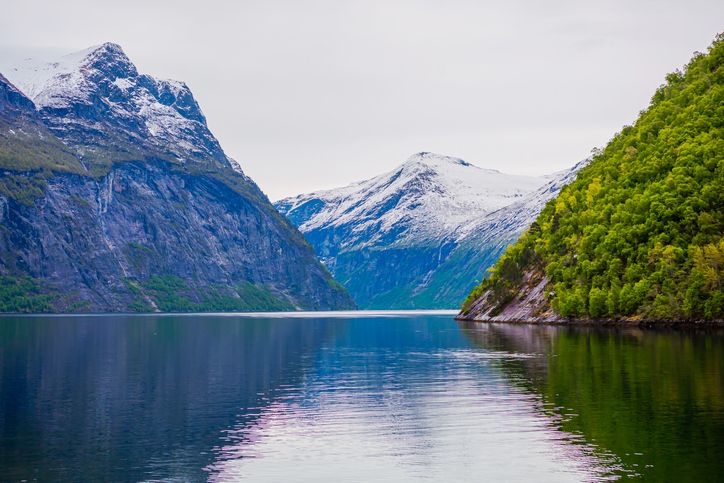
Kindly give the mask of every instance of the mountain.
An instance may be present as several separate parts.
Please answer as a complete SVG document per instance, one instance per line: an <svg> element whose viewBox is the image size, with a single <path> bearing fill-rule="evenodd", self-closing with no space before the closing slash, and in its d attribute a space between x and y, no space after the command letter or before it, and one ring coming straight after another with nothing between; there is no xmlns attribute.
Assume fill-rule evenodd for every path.
<svg viewBox="0 0 724 483"><path fill-rule="evenodd" d="M319 262L303 236L281 216L259 189L225 153L209 129L200 108L186 85L141 74L116 44L104 44L47 64L28 62L7 72L11 80L0 77L0 296L0 311L141 311L342 309L355 307L350 297Z"/></svg>
<svg viewBox="0 0 724 483"><path fill-rule="evenodd" d="M350 292L359 306L366 308L450 308L458 306L474 284L474 278L481 278L485 271L532 220L550 190L556 191L558 185L554 182L565 175L559 174L552 178L507 175L494 170L483 169L457 158L422 152L412 156L396 169L374 178L337 189L301 195L276 202L276 208L303 232L321 259L334 275Z"/></svg>
<svg viewBox="0 0 724 483"><path fill-rule="evenodd" d="M81 169L80 163L66 146L52 134L37 116L34 103L7 80L4 76L0 73L0 166L18 170L47 167L61 171L76 171Z"/></svg>
<svg viewBox="0 0 724 483"><path fill-rule="evenodd" d="M551 175L545 184L512 204L478 219L473 219L456 231L455 246L445 260L435 270L423 286L409 288L413 301L431 300L433 306L454 307L453 302L459 307L466 296L486 275L487 269L494 264L510 244L516 241L535 219L547 202L558 194L562 187L574 180L578 172L589 160L584 160L567 170Z"/></svg>
<svg viewBox="0 0 724 483"><path fill-rule="evenodd" d="M163 80L139 73L134 65L117 44L107 43L65 56L54 62L40 63L30 59L6 73L10 80L34 101L44 122L67 143L74 147L79 157L92 172L106 168L114 161L122 161L131 158L154 156L175 163L240 168L228 158L206 124L206 120L190 90L184 83L172 80Z"/></svg>
<svg viewBox="0 0 724 483"><path fill-rule="evenodd" d="M666 83L657 89L648 108L641 113L634 125L624 127L554 200L548 203L528 232L499 259L490 278L474 289L465 302L460 315L461 319L549 321L575 319L651 321L723 320L724 312L724 35L719 35L706 54L697 53L683 72L677 71L666 76Z"/></svg>

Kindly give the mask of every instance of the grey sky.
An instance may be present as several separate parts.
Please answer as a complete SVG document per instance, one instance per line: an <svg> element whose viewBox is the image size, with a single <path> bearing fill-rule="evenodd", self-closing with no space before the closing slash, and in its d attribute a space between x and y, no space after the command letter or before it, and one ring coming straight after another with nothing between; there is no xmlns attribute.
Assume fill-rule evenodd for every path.
<svg viewBox="0 0 724 483"><path fill-rule="evenodd" d="M699 0L675 1L496 1L272 1L194 1L4 0L0 22L0 69L25 57L70 52L107 41L119 43L143 73L187 81L227 153L238 160L271 198L346 184L393 168L414 152L425 150L461 157L475 164L512 173L541 174L565 168L585 157L593 146L602 146L623 124L632 122L667 73L686 63L694 50L704 51L718 32L724 30L724 2Z"/></svg>

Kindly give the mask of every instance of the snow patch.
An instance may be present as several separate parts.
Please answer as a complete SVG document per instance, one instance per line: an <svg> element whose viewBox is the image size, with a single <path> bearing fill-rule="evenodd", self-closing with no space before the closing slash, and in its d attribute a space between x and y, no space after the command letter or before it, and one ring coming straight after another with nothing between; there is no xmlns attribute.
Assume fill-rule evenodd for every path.
<svg viewBox="0 0 724 483"><path fill-rule="evenodd" d="M399 243L416 243L426 239L442 239L458 232L463 226L524 198L546 183L546 177L508 175L495 170L480 168L458 158L423 152L412 156L396 169L382 175L341 188L300 195L277 202L289 214L311 201L323 202L323 208L299 226L302 232L350 227L354 236L343 243L350 246L362 243L371 245L393 232Z"/></svg>
<svg viewBox="0 0 724 483"><path fill-rule="evenodd" d="M27 59L20 65L9 70L8 76L36 105L39 110L51 108L88 113L53 117L56 127L62 130L75 124L84 124L93 130L103 132L104 123L112 124L114 131L126 128L131 138L143 140L183 161L189 157L212 158L228 165L237 171L241 171L239 164L228 159L207 126L205 119L186 84L175 80L159 79L139 73L118 44L105 43L49 62Z"/></svg>
<svg viewBox="0 0 724 483"><path fill-rule="evenodd" d="M129 79L123 78L116 78L112 83L118 87L123 90L127 90L128 89L134 85Z"/></svg>

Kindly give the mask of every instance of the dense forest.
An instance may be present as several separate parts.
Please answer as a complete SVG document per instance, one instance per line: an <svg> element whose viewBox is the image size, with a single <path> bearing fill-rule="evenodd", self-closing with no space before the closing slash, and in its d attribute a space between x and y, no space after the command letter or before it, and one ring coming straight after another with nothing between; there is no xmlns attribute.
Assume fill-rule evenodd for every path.
<svg viewBox="0 0 724 483"><path fill-rule="evenodd" d="M533 273L545 282L545 301L539 310L553 309L559 316L597 319L625 317L673 320L724 318L724 68L724 34L720 34L706 53L696 53L685 69L668 75L634 125L625 127L601 150L596 150L589 165L580 172L577 179L548 204L528 232L501 257L488 278L472 291L463 305L463 315L484 292L497 311L502 310Z"/></svg>

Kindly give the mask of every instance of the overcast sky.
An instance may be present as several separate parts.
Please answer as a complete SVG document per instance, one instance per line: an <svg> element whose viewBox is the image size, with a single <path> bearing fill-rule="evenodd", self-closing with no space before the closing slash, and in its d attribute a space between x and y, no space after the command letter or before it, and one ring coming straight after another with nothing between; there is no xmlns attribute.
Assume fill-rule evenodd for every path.
<svg viewBox="0 0 724 483"><path fill-rule="evenodd" d="M299 1L195 1L5 0L0 21L0 66L4 67L25 57L67 53L107 41L118 42L143 73L186 81L207 116L208 123L229 155L236 158L271 198L342 185L390 170L416 151L431 151L457 156L478 165L511 173L542 174L566 168L588 155L592 147L601 146L626 123L631 123L669 72L685 64L695 50L704 51L724 25L724 0L652 1L434 1Z"/></svg>

